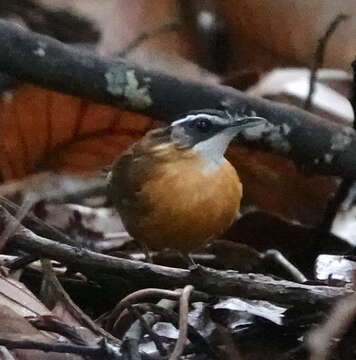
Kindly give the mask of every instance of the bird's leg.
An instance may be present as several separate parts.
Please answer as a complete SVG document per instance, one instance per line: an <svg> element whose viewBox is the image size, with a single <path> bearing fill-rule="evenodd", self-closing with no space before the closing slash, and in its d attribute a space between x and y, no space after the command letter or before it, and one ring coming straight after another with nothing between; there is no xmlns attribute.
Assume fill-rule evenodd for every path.
<svg viewBox="0 0 356 360"><path fill-rule="evenodd" d="M141 250L145 256L145 262L147 262L153 264L153 260L148 247L145 241L141 239L134 239L135 242Z"/></svg>
<svg viewBox="0 0 356 360"><path fill-rule="evenodd" d="M186 260L189 266L189 267L193 267L197 266L197 264L193 257L193 256L192 252L189 252L186 256ZM184 256L183 254L182 256Z"/></svg>
<svg viewBox="0 0 356 360"><path fill-rule="evenodd" d="M191 253L182 252L182 251L176 249L166 248L161 251L161 254L168 259L170 258L171 259L170 263L173 260L174 265L172 266L177 267L182 267L190 269L194 269L198 266L196 262L194 260Z"/></svg>
<svg viewBox="0 0 356 360"><path fill-rule="evenodd" d="M195 260L194 260L191 252L187 253L183 253L179 251L177 251L177 252L179 256L186 265L189 270L191 271L195 271L199 270L200 266L200 265L195 262Z"/></svg>

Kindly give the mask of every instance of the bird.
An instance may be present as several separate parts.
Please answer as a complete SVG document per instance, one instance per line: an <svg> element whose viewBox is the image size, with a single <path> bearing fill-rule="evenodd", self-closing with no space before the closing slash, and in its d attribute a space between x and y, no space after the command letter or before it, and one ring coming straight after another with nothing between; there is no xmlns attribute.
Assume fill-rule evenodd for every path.
<svg viewBox="0 0 356 360"><path fill-rule="evenodd" d="M242 115L233 115L227 111L211 109L204 109L191 111L177 118L168 126L152 130L127 150L113 162L108 181L108 197L118 212L127 231L134 239L144 242L150 250L162 250L166 248L178 251L182 254L187 254L203 245L206 241L222 234L232 223L239 210L243 191L237 171L224 156L226 150L233 138L246 129L260 125L266 121L263 117Z"/></svg>

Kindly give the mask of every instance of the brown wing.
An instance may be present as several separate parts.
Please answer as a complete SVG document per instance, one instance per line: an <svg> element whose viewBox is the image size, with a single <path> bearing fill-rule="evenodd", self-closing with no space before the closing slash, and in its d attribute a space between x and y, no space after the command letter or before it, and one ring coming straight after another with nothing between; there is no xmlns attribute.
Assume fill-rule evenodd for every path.
<svg viewBox="0 0 356 360"><path fill-rule="evenodd" d="M122 154L113 164L112 170L109 176L108 194L109 198L120 213L125 209L136 208L137 198L137 193L139 192L143 182L142 177L138 174L139 170L137 164L140 159L135 157L135 153L133 148L131 148Z"/></svg>
<svg viewBox="0 0 356 360"><path fill-rule="evenodd" d="M132 236L142 236L141 225L143 221L152 211L152 200L149 194L143 190L153 177L159 177L159 172L160 165L166 161L166 156L171 153L166 149L170 148L169 143L169 129L165 128L152 130L143 138L126 151L121 157L114 162L109 182L109 197L118 211L123 221L126 228Z"/></svg>
<svg viewBox="0 0 356 360"><path fill-rule="evenodd" d="M158 131L158 129L150 132L139 142L134 144L117 159L113 164L111 173L109 177L108 195L112 202L123 218L130 216L130 212L134 212L135 217L148 211L148 205L140 193L145 183L150 177L155 166L155 161L151 155L150 150L157 141L156 137L152 138Z"/></svg>

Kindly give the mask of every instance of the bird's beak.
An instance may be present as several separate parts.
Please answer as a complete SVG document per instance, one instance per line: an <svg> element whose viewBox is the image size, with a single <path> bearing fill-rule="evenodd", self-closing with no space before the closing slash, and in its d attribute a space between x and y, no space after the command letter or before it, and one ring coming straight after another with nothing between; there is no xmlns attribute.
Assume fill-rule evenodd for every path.
<svg viewBox="0 0 356 360"><path fill-rule="evenodd" d="M261 117L253 116L245 116L247 117L242 117L234 119L230 126L236 128L240 129L238 130L243 130L247 128L253 127L267 123L267 120Z"/></svg>

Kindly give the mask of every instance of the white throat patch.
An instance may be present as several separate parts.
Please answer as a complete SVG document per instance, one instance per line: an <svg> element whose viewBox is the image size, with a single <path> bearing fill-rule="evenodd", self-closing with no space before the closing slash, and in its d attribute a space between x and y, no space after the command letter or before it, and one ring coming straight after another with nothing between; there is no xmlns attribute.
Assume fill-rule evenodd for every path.
<svg viewBox="0 0 356 360"><path fill-rule="evenodd" d="M204 141L197 143L193 148L194 151L198 152L203 159L204 163L203 172L208 173L215 171L221 164L224 160L224 154L229 144L239 131L237 128L230 127L226 129L212 137Z"/></svg>

